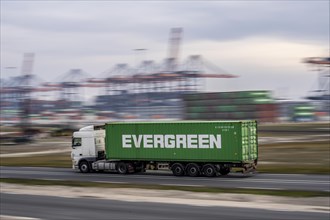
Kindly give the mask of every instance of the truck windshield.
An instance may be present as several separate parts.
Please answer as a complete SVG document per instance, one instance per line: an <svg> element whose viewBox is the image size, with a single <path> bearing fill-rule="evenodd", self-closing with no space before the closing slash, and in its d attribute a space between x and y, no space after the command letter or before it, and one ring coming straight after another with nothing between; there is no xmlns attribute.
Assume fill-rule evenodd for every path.
<svg viewBox="0 0 330 220"><path fill-rule="evenodd" d="M72 141L72 147L76 147L81 146L81 138L73 138Z"/></svg>

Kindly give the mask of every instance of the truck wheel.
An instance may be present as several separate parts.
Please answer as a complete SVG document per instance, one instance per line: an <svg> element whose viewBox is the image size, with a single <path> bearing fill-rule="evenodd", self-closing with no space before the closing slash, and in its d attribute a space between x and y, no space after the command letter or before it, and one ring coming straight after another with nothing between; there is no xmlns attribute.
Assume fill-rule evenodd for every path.
<svg viewBox="0 0 330 220"><path fill-rule="evenodd" d="M180 176L184 175L184 166L180 163L176 163L172 165L171 168L172 172L174 176Z"/></svg>
<svg viewBox="0 0 330 220"><path fill-rule="evenodd" d="M210 164L207 164L203 166L202 170L203 174L207 177L212 177L216 175L216 169L214 165Z"/></svg>
<svg viewBox="0 0 330 220"><path fill-rule="evenodd" d="M220 171L219 171L221 175L226 175L230 172L230 168L228 167L224 167L220 168Z"/></svg>
<svg viewBox="0 0 330 220"><path fill-rule="evenodd" d="M118 173L121 174L127 174L128 170L126 163L122 162L120 162L119 164L118 162L117 169Z"/></svg>
<svg viewBox="0 0 330 220"><path fill-rule="evenodd" d="M79 163L79 168L82 173L89 173L90 171L89 165L87 161L83 161Z"/></svg>
<svg viewBox="0 0 330 220"><path fill-rule="evenodd" d="M194 163L189 163L191 164L188 164L186 168L186 172L189 176L194 177L199 176L200 174L200 169L198 165Z"/></svg>

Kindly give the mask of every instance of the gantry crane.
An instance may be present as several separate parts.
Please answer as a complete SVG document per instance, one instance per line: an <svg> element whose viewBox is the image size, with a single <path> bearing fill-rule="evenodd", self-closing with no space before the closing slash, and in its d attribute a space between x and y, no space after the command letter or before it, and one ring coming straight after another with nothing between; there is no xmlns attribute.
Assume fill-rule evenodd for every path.
<svg viewBox="0 0 330 220"><path fill-rule="evenodd" d="M330 57L311 57L303 59L303 62L309 64L313 65L318 73L318 88L312 92L315 94L313 94L308 96L307 98L313 100L322 100L329 101L330 99Z"/></svg>

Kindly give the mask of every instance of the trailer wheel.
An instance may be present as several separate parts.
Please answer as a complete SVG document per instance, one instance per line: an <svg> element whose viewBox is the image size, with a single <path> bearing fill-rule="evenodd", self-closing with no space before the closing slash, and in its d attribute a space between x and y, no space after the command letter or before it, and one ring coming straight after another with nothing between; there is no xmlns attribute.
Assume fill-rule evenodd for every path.
<svg viewBox="0 0 330 220"><path fill-rule="evenodd" d="M117 170L119 174L127 174L128 170L128 168L126 164L127 163L121 162L119 164L118 162L117 169Z"/></svg>
<svg viewBox="0 0 330 220"><path fill-rule="evenodd" d="M189 176L194 177L199 176L200 174L200 169L198 165L194 163L189 163L191 164L188 164L186 168L186 172Z"/></svg>
<svg viewBox="0 0 330 220"><path fill-rule="evenodd" d="M221 175L226 175L230 172L230 168L228 167L224 167L220 168L220 171L219 171Z"/></svg>
<svg viewBox="0 0 330 220"><path fill-rule="evenodd" d="M82 173L89 173L90 172L90 168L88 162L87 161L83 161L79 163L79 168Z"/></svg>
<svg viewBox="0 0 330 220"><path fill-rule="evenodd" d="M180 176L184 175L184 166L180 163L176 163L172 165L171 168L172 172L174 176Z"/></svg>
<svg viewBox="0 0 330 220"><path fill-rule="evenodd" d="M210 164L207 164L203 166L202 170L203 174L207 177L211 177L215 176L217 171L216 172L216 167L214 165Z"/></svg>

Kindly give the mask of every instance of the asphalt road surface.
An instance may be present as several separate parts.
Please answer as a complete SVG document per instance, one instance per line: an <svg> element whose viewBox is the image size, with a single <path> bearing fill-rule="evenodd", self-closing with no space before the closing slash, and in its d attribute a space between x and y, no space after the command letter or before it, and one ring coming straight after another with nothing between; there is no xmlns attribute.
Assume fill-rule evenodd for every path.
<svg viewBox="0 0 330 220"><path fill-rule="evenodd" d="M52 168L30 167L6 167L2 166L0 172L0 178L7 178L39 179L46 180L64 180L79 181L98 182L115 183L138 184L148 184L184 186L209 187L232 188L263 189L292 190L319 191L329 191L330 181L330 175L313 175L291 174L256 174L252 175L232 174L212 178L200 177L175 177L169 172L160 171L156 172L149 172L141 174L135 174L123 175L111 173L91 173L85 174L76 172L69 168Z"/></svg>
<svg viewBox="0 0 330 220"><path fill-rule="evenodd" d="M294 219L305 220L316 219L328 219L329 213L309 212L275 211L269 210L265 210L254 208L219 207L205 206L194 206L173 204L138 202L131 202L108 200L89 198L69 198L46 196L41 196L18 194L12 194L2 193L0 196L1 215L29 217L29 218L62 220L77 219L83 220L88 219L96 219L100 220L105 219L141 219L145 220L166 219L184 219L195 220L205 219L209 220L216 219L228 219L232 220L239 219L251 219L255 220L262 219Z"/></svg>

